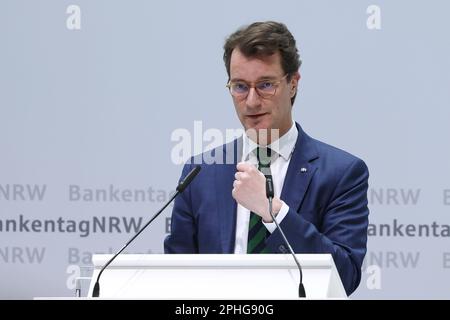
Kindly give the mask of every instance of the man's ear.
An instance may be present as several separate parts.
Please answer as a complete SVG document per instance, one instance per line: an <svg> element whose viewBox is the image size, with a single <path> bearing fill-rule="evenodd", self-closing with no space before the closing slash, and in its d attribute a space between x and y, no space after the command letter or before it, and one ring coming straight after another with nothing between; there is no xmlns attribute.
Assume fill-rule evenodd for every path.
<svg viewBox="0 0 450 320"><path fill-rule="evenodd" d="M291 97L292 97L297 93L299 82L301 78L301 76L299 72L298 71L292 75L291 78L290 84L291 86Z"/></svg>

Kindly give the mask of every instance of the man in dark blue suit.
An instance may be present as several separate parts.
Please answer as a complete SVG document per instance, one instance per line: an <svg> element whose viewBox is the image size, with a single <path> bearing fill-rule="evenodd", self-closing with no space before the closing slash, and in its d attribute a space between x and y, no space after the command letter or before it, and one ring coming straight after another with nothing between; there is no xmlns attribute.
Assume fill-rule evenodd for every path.
<svg viewBox="0 0 450 320"><path fill-rule="evenodd" d="M224 47L224 59L229 78L228 85L238 116L246 132L242 137L230 143L198 156L185 165L182 176L186 175L195 164L201 164L202 168L199 174L185 191L176 199L172 213L171 234L164 240L165 253L286 253L284 242L268 211L268 202L265 191L265 177L260 168L265 168L273 176L275 193L273 212L296 253L331 253L336 265L347 294L351 294L360 283L362 262L366 253L368 219L367 194L369 173L365 163L355 156L309 137L292 118L292 107L295 99L300 78L299 70L301 63L293 36L283 24L269 21L254 23L235 32L227 40ZM207 159L221 159L211 164Z"/></svg>

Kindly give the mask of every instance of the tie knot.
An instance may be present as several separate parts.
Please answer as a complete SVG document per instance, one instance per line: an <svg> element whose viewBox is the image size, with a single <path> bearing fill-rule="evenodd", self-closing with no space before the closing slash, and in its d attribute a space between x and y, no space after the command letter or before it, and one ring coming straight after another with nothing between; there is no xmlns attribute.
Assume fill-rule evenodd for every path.
<svg viewBox="0 0 450 320"><path fill-rule="evenodd" d="M272 151L270 148L264 147L258 147L256 150L256 154L258 161L259 166L262 167L270 167L270 164L272 155Z"/></svg>

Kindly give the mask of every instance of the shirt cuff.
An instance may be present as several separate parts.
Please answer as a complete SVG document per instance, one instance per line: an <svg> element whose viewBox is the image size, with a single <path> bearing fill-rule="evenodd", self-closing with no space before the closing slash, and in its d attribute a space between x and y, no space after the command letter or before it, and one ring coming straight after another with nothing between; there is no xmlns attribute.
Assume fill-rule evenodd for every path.
<svg viewBox="0 0 450 320"><path fill-rule="evenodd" d="M282 206L280 210L276 216L275 217L276 223L277 221L280 225L282 221L287 214L289 210L289 206L282 201ZM265 223L262 219L262 221L264 225L270 233L273 233L275 231L276 227L276 226L275 222Z"/></svg>

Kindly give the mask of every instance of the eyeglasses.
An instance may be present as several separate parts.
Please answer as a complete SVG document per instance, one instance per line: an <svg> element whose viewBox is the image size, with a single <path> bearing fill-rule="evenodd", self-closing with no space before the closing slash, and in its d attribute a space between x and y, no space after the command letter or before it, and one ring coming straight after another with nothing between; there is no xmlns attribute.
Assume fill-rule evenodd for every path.
<svg viewBox="0 0 450 320"><path fill-rule="evenodd" d="M277 88L284 78L285 78L289 75L287 74L278 80L262 80L257 82L252 85L244 81L230 81L226 86L229 90L232 96L238 99L245 99L248 95L251 88L255 88L256 91L261 98L270 98L275 95Z"/></svg>

